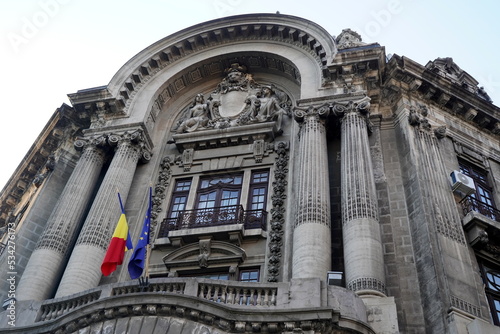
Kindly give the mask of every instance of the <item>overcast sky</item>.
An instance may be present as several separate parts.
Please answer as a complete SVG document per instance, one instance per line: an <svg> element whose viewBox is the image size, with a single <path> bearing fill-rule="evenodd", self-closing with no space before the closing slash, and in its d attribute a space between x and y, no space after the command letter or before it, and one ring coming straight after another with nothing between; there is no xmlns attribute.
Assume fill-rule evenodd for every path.
<svg viewBox="0 0 500 334"><path fill-rule="evenodd" d="M232 15L254 13L276 13L299 16L318 23L334 36L347 27L359 32L365 42L377 42L386 47L386 53L405 56L423 65L439 57L452 57L458 66L478 80L496 104L500 106L500 68L499 64L500 2L492 0L466 1L452 0L366 0L362 1L312 0L301 1L187 0L135 0L0 0L0 59L3 74L0 83L1 98L0 129L0 151L2 162L0 169L0 190L4 186L27 152L54 111L63 103L70 104L67 95L81 89L106 85L123 64L143 49L157 41L184 28L206 21Z"/></svg>

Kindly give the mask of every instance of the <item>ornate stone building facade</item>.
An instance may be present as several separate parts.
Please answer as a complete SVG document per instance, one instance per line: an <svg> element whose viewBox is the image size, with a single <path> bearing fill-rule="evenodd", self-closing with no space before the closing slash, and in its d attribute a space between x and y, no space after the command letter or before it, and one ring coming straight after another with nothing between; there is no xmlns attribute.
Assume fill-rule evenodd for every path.
<svg viewBox="0 0 500 334"><path fill-rule="evenodd" d="M474 79L449 58L439 58L424 65L394 54L389 60L382 45L363 43L359 34L346 28L336 38L316 24L305 19L277 14L250 14L215 20L188 28L155 43L129 60L106 86L81 90L69 95L72 106L63 105L57 110L0 195L2 241L0 293L5 307L0 319L2 331L16 333L437 333L500 333L500 214L494 203L500 203L500 112ZM121 212L116 193L121 193L132 238L137 241L148 205L149 184L153 190L149 281L130 280L126 263L105 278L99 269Z"/></svg>

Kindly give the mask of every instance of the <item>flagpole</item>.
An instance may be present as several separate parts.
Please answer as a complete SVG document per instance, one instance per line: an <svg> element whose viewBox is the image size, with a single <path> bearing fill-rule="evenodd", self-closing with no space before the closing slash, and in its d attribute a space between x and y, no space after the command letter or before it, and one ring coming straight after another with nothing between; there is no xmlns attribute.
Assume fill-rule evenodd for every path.
<svg viewBox="0 0 500 334"><path fill-rule="evenodd" d="M146 248L146 252L145 271L145 276L147 280L149 277L149 267L150 255L151 247L150 243L151 239L150 237L151 226L149 226L148 235L149 236L148 241L149 241ZM148 211L149 218L151 215L151 209L150 211L152 204L152 186L150 183L149 194L149 203L148 207L149 213Z"/></svg>
<svg viewBox="0 0 500 334"><path fill-rule="evenodd" d="M117 188L117 193L118 197L121 210L122 213L126 212L124 210L124 209L121 197L119 192Z"/></svg>

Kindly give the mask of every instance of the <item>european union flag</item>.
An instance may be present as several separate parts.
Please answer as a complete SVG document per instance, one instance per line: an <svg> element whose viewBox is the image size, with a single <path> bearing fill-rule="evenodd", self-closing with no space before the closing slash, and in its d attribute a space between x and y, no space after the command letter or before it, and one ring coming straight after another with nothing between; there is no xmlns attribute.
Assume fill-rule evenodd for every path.
<svg viewBox="0 0 500 334"><path fill-rule="evenodd" d="M149 203L144 222L143 227L132 256L129 262L128 266L129 274L132 279L139 278L142 274L144 269L147 265L147 246L149 245L150 223L150 219L152 208L152 190L150 187L149 196Z"/></svg>

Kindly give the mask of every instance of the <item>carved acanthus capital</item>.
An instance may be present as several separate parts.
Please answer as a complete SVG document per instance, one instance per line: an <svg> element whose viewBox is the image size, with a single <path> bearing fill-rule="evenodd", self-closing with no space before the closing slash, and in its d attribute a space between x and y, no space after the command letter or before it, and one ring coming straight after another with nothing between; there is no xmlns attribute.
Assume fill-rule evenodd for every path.
<svg viewBox="0 0 500 334"><path fill-rule="evenodd" d="M293 108L293 112L295 120L299 123L306 122L312 118L317 120L321 119L325 119L330 113L331 109L332 108L330 104L323 104L318 106L312 105L308 106L307 108L299 107L298 106Z"/></svg>
<svg viewBox="0 0 500 334"><path fill-rule="evenodd" d="M353 100L338 102L333 102L333 110L334 114L341 117L349 113L359 113L362 115L368 116L370 111L370 103L371 99L367 96L365 96L358 100Z"/></svg>
<svg viewBox="0 0 500 334"><path fill-rule="evenodd" d="M76 150L81 151L85 150L89 147L105 147L107 144L107 140L106 136L102 135L99 135L95 136L79 138L75 141L74 146Z"/></svg>
<svg viewBox="0 0 500 334"><path fill-rule="evenodd" d="M152 151L149 147L143 131L139 129L140 130L125 131L117 133L111 134L108 136L107 140L110 146L116 146L127 145L133 148L139 152L140 161L143 163L146 163L150 161L152 155Z"/></svg>

